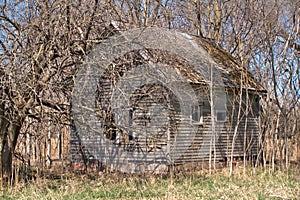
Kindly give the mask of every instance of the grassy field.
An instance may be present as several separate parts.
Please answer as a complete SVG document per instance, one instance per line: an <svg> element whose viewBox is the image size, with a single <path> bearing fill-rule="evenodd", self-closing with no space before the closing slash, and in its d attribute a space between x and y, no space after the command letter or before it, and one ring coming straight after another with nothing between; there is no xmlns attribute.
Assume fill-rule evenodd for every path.
<svg viewBox="0 0 300 200"><path fill-rule="evenodd" d="M82 175L70 175L59 179L53 180L41 178L29 183L20 183L12 189L1 194L0 199L81 199L191 199L189 200L198 199L300 199L300 171L294 170L288 174L279 171L270 173L268 170L249 170L245 173L235 171L232 177L227 176L229 171L225 170L217 172L212 175L204 172L196 172L188 174L182 174L172 178L162 176L158 177L152 176L136 176L120 174Z"/></svg>

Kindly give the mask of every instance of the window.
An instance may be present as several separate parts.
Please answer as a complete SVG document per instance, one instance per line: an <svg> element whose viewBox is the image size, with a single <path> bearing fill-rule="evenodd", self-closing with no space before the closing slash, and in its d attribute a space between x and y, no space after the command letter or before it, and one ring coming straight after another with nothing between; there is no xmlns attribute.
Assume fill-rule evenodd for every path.
<svg viewBox="0 0 300 200"><path fill-rule="evenodd" d="M129 122L128 120L129 126L129 131L128 138L129 140L133 140L133 136L134 138L132 129L133 125L134 113L134 110L133 109L129 109Z"/></svg>
<svg viewBox="0 0 300 200"><path fill-rule="evenodd" d="M191 118L194 124L195 123L201 123L203 122L202 109L201 105L193 105L192 108L192 114Z"/></svg>
<svg viewBox="0 0 300 200"><path fill-rule="evenodd" d="M133 117L134 119L133 113L134 115L133 109L129 109L129 126L131 127L133 123Z"/></svg>
<svg viewBox="0 0 300 200"><path fill-rule="evenodd" d="M217 110L216 113L217 121L222 122L226 121L226 111L221 110Z"/></svg>

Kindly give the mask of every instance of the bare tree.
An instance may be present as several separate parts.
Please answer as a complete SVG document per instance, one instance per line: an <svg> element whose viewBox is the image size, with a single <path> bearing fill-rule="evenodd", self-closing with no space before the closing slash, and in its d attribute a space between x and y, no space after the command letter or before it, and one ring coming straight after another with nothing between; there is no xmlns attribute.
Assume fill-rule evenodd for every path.
<svg viewBox="0 0 300 200"><path fill-rule="evenodd" d="M3 170L4 176L9 178L11 173L12 159L18 138L24 131L25 124L32 120L43 124L43 130L49 126L53 127L60 124L69 124L70 120L69 116L70 98L74 77L82 60L94 43L98 43L104 38L110 36L110 30L106 28L108 24L103 20L106 16L109 9L108 4L101 5L98 0L77 2L69 1L60 1L42 2L33 0L22 3L11 1L4 1L1 5L0 19L1 19L0 45L1 73L1 132L1 158L0 166ZM54 129L48 129L51 136ZM33 134L39 134L38 131Z"/></svg>

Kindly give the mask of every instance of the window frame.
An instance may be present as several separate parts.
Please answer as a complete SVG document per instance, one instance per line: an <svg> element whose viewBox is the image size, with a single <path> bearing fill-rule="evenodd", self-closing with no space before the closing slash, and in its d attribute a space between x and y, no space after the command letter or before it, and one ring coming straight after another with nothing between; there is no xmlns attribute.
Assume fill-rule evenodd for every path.
<svg viewBox="0 0 300 200"><path fill-rule="evenodd" d="M192 104L191 107L191 114L190 119L193 124L203 124L203 103L200 103L196 104ZM197 116L199 117L196 117L200 119L198 120L199 119L195 120L194 117L194 111L195 109L193 108L197 107Z"/></svg>

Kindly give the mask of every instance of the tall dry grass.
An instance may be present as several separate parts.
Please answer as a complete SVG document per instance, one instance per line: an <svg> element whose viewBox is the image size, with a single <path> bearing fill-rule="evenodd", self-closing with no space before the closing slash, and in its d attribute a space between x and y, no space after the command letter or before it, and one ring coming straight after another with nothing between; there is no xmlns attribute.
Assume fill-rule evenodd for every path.
<svg viewBox="0 0 300 200"><path fill-rule="evenodd" d="M70 174L59 177L51 177L37 178L33 181L25 183L21 182L10 190L2 191L2 199L37 199L41 200L46 199L300 199L300 174L299 169L294 169L288 172L283 172L279 171L273 172L261 169L250 169L243 173L243 170L235 170L232 177L228 177L229 169L223 169L211 175L205 171L181 174L175 177L146 175L132 175L115 173L91 174Z"/></svg>

